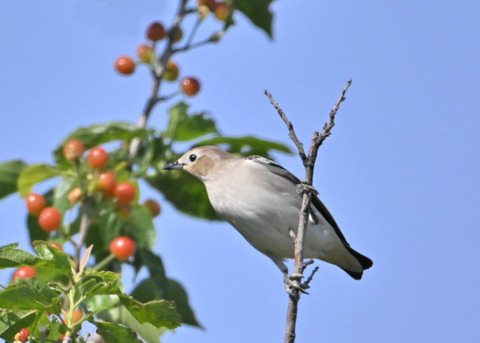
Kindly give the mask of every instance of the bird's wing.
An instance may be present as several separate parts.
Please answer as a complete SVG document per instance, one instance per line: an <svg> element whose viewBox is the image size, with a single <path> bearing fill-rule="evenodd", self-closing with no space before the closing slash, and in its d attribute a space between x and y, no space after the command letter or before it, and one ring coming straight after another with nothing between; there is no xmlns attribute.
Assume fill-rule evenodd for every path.
<svg viewBox="0 0 480 343"><path fill-rule="evenodd" d="M246 160L250 160L257 163L261 164L271 172L284 178L291 182L295 185L301 184L301 180L294 175L286 169L273 161L260 156L253 155L245 158ZM312 196L312 203L324 218L332 227L337 235L342 241L345 245L349 247L349 245L340 229L338 225L331 214L321 200L316 196Z"/></svg>

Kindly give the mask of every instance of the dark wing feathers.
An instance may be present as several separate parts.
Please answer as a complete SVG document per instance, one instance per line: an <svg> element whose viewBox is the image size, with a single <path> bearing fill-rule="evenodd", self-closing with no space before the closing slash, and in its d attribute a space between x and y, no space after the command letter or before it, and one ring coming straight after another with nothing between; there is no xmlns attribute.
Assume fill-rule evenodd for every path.
<svg viewBox="0 0 480 343"><path fill-rule="evenodd" d="M349 252L359 261L363 269L369 269L373 264L372 260L351 248L336 222L331 214L321 200L316 196L312 196L312 203L313 205L333 228L335 232ZM264 166L270 171L288 180L296 185L300 184L301 180L284 168L275 162L260 156L255 155L244 158L248 160L251 160ZM355 279L360 279L362 274L346 271L348 273Z"/></svg>

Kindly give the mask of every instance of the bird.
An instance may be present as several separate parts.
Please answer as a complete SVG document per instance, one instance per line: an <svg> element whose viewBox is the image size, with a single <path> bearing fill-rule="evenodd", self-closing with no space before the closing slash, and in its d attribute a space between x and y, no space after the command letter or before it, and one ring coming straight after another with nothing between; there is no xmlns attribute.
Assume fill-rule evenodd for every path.
<svg viewBox="0 0 480 343"><path fill-rule="evenodd" d="M294 258L294 245L291 232L296 234L302 202L302 193L298 191L302 184L301 180L275 162L257 155L239 158L216 146L200 146L192 149L184 154L177 160L166 165L165 170L183 169L204 183L211 204L219 216L230 224L256 249L270 258L287 277L289 268L284 264L285 259ZM349 245L333 217L317 195L313 193L309 214L304 250L304 257L308 259L318 259L339 267L356 280L361 280L364 271L373 265L372 260L356 251Z"/></svg>

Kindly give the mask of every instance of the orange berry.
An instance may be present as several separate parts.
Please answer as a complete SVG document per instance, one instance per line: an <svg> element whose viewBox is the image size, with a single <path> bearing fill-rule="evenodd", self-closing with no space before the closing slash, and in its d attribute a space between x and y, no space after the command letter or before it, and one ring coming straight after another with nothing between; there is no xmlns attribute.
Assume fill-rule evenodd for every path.
<svg viewBox="0 0 480 343"><path fill-rule="evenodd" d="M26 200L26 206L29 213L34 216L38 216L42 210L46 207L46 200L43 195L38 194L32 192L27 195Z"/></svg>
<svg viewBox="0 0 480 343"><path fill-rule="evenodd" d="M137 56L141 62L148 63L152 63L155 59L155 52L151 46L144 44L142 44L138 46L136 51L137 55Z"/></svg>
<svg viewBox="0 0 480 343"><path fill-rule="evenodd" d="M116 258L122 261L126 260L132 256L134 254L136 246L135 242L130 238L125 236L121 236L116 238L111 242L110 247L110 251L114 254Z"/></svg>
<svg viewBox="0 0 480 343"><path fill-rule="evenodd" d="M82 310L78 309L75 309L73 313L72 324L74 325L78 323L83 317L83 314ZM68 324L67 322L69 319L70 315L70 311L68 310L64 312L65 317L64 321L67 325Z"/></svg>
<svg viewBox="0 0 480 343"><path fill-rule="evenodd" d="M63 251L63 247L60 243L56 242L48 242L48 246L49 245L55 248L60 251Z"/></svg>
<svg viewBox="0 0 480 343"><path fill-rule="evenodd" d="M114 64L115 69L120 73L124 75L130 75L134 73L136 65L134 61L131 57L127 56L122 56L118 58L117 59Z"/></svg>
<svg viewBox="0 0 480 343"><path fill-rule="evenodd" d="M109 158L109 156L107 152L101 147L95 147L90 150L90 151L87 157L87 160L91 167L97 169L102 169L107 165Z"/></svg>
<svg viewBox="0 0 480 343"><path fill-rule="evenodd" d="M26 278L36 277L36 272L34 268L29 266L23 266L25 267L18 268L14 273L12 276L12 281L16 281L17 278L21 278L19 279Z"/></svg>
<svg viewBox="0 0 480 343"><path fill-rule="evenodd" d="M143 205L149 210L152 215L152 217L157 217L161 212L161 207L159 203L155 200L151 199L148 199L144 201Z"/></svg>
<svg viewBox="0 0 480 343"><path fill-rule="evenodd" d="M82 157L85 150L84 144L81 141L77 139L72 139L67 142L64 147L63 150L64 155L67 160L72 162L78 160Z"/></svg>
<svg viewBox="0 0 480 343"><path fill-rule="evenodd" d="M114 194L120 204L130 204L134 199L136 195L136 191L135 187L132 183L128 182L121 182L116 185L114 189Z"/></svg>
<svg viewBox="0 0 480 343"><path fill-rule="evenodd" d="M179 68L176 63L172 61L168 61L166 66L163 78L168 81L176 81L179 75Z"/></svg>
<svg viewBox="0 0 480 343"><path fill-rule="evenodd" d="M221 21L225 21L229 15L231 11L231 9L229 5L228 5L224 2L217 2L215 8L215 16Z"/></svg>
<svg viewBox="0 0 480 343"><path fill-rule="evenodd" d="M166 35L166 31L162 23L158 22L153 22L148 28L146 34L146 36L149 40L154 41L158 41L164 39Z"/></svg>
<svg viewBox="0 0 480 343"><path fill-rule="evenodd" d="M198 0L197 3L198 7L202 6L206 6L210 11L214 11L216 6L216 1L214 0Z"/></svg>
<svg viewBox="0 0 480 343"><path fill-rule="evenodd" d="M68 199L70 204L73 205L79 201L82 197L83 192L82 191L80 188L76 187L70 191L68 195Z"/></svg>
<svg viewBox="0 0 480 343"><path fill-rule="evenodd" d="M47 232L51 232L56 230L61 227L62 221L62 216L61 214L56 208L52 207L46 207L46 208L42 210L38 218L38 222L40 227L45 231Z"/></svg>
<svg viewBox="0 0 480 343"><path fill-rule="evenodd" d="M113 193L116 183L116 178L114 172L109 171L101 174L100 175L97 186L97 189L106 193Z"/></svg>
<svg viewBox="0 0 480 343"><path fill-rule="evenodd" d="M199 81L195 78L191 77L186 77L188 78L183 78L181 81L181 87L184 93L188 96L193 96L197 94L200 90L200 85Z"/></svg>

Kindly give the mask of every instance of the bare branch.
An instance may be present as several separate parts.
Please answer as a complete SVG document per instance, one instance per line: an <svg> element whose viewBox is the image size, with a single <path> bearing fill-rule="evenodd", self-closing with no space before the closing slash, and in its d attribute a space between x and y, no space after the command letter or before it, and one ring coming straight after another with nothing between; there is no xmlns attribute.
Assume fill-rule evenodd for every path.
<svg viewBox="0 0 480 343"><path fill-rule="evenodd" d="M305 164L308 159L304 151L303 145L299 140L296 135L293 125L288 119L286 115L275 100L274 99L272 95L266 90L264 92L267 97L269 98L271 103L277 111L280 116L285 123L287 127L289 132L289 136L297 147L298 151L303 163Z"/></svg>
<svg viewBox="0 0 480 343"><path fill-rule="evenodd" d="M289 136L297 147L305 169L305 179L302 183L304 186L300 188L302 194L302 206L300 211L298 227L297 233L291 232L290 235L294 239L295 257L294 270L290 278L301 279L307 266L313 263L313 259L305 262L303 253L308 222L310 205L312 197L316 196L316 191L312 188L313 180L314 168L319 148L323 142L331 133L332 128L335 124L335 116L341 104L345 99L346 92L351 84L352 80L349 80L343 90L343 92L331 111L329 117L329 121L325 124L321 134L314 130L307 158L303 148L303 145L298 139L295 133L293 125L282 110L269 92L265 90L265 93L276 110L285 123L289 132ZM306 293L304 290L308 287L319 267L316 267L310 276L302 285L302 289L294 289L289 295L289 302L287 312L287 319L285 337L284 343L294 343L296 336L296 322L298 311L298 304L302 293Z"/></svg>

